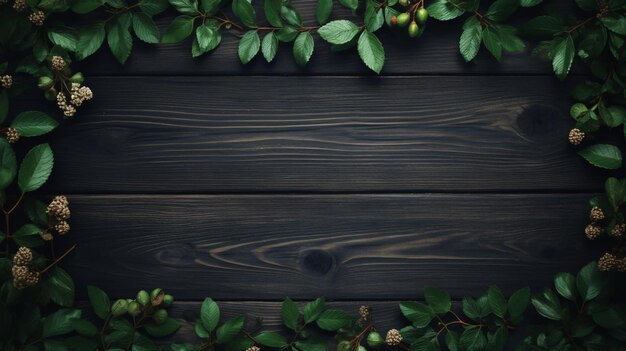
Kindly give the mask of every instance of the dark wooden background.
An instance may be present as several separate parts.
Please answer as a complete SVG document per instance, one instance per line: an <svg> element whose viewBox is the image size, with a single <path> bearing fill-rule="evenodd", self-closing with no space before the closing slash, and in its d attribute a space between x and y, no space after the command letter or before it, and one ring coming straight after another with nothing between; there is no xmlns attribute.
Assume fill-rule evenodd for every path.
<svg viewBox="0 0 626 351"><path fill-rule="evenodd" d="M572 122L568 115L570 82L563 85L552 76L549 65L525 54L505 56L501 64L482 52L474 64L465 64L458 53L459 23L430 23L423 38L411 41L389 32L381 36L388 56L382 77L369 74L354 52L334 54L319 39L309 67L297 68L289 46L282 47L274 63L268 65L259 57L246 67L238 63L236 38L226 34L217 52L192 60L189 43L155 47L136 44L128 64L121 67L106 49L80 64L96 96L53 138L56 166L47 192L68 194L73 212L71 239L79 246L64 265L76 278L79 299L85 299L84 285L95 284L116 297L134 296L137 290L160 286L180 300L174 312L178 316L207 296L221 301L226 315L242 312L265 316L270 326L279 320L279 301L286 296L302 301L323 295L337 304L356 309L364 302L373 305L383 328L402 325L395 302L420 298L424 285L447 289L454 298L482 293L491 283L501 286L507 294L527 284L536 291L550 284L555 272L576 270L597 253L582 236L588 210L587 199L601 187L601 177L580 160L566 138ZM315 1L293 1L309 22L314 18ZM167 15L159 20L164 26L172 17ZM337 16L350 15L336 7Z"/></svg>

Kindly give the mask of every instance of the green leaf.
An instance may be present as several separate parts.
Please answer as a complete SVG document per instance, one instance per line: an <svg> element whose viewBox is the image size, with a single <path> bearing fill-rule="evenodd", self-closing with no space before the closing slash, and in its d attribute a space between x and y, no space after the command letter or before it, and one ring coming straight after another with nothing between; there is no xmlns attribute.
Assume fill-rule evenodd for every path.
<svg viewBox="0 0 626 351"><path fill-rule="evenodd" d="M72 52L76 51L77 39L75 34L75 30L67 27L56 27L48 29L48 37L52 43L56 44L65 49Z"/></svg>
<svg viewBox="0 0 626 351"><path fill-rule="evenodd" d="M509 52L514 52L516 53L521 52L525 49L525 45L523 41L518 37L516 33L517 31L515 27L507 25L497 24L499 25L492 25L499 39L499 43L503 49Z"/></svg>
<svg viewBox="0 0 626 351"><path fill-rule="evenodd" d="M72 319L79 318L81 317L81 310L63 308L44 318L43 321L43 337L46 338L67 334L74 330L72 323Z"/></svg>
<svg viewBox="0 0 626 351"><path fill-rule="evenodd" d="M4 122L4 121L8 115L9 107L9 101L8 97L7 92L5 89L1 89L3 90L0 90L0 123Z"/></svg>
<svg viewBox="0 0 626 351"><path fill-rule="evenodd" d="M359 2L358 0L339 0L340 4L345 7L353 11L354 11L358 8Z"/></svg>
<svg viewBox="0 0 626 351"><path fill-rule="evenodd" d="M459 345L461 349L470 350L482 350L485 346L487 341L484 334L479 326L472 326L467 328L466 328L460 336Z"/></svg>
<svg viewBox="0 0 626 351"><path fill-rule="evenodd" d="M219 9L222 4L221 0L201 0L202 8L208 15L213 15L218 12Z"/></svg>
<svg viewBox="0 0 626 351"><path fill-rule="evenodd" d="M88 295L90 302L95 314L101 319L105 319L110 311L110 301L106 293L102 290L94 286L88 286Z"/></svg>
<svg viewBox="0 0 626 351"><path fill-rule="evenodd" d="M368 5L365 11L364 19L367 30L373 33L374 32L381 28L384 23L383 11L380 8L377 12L377 4L372 4Z"/></svg>
<svg viewBox="0 0 626 351"><path fill-rule="evenodd" d="M216 334L218 343L222 344L230 341L239 334L240 334L243 328L245 320L243 316L238 316L224 323L224 324L217 328Z"/></svg>
<svg viewBox="0 0 626 351"><path fill-rule="evenodd" d="M496 286L490 286L487 293L488 298L488 302L491 310L495 315L501 318L504 318L507 308L507 303L505 298L500 288Z"/></svg>
<svg viewBox="0 0 626 351"><path fill-rule="evenodd" d="M605 192L608 200L612 208L616 210L626 201L626 180L619 180L613 177L609 177L605 182Z"/></svg>
<svg viewBox="0 0 626 351"><path fill-rule="evenodd" d="M510 17L517 9L520 0L495 0L490 6L484 16L493 21L500 22L504 21Z"/></svg>
<svg viewBox="0 0 626 351"><path fill-rule="evenodd" d="M320 297L315 300L310 302L305 305L304 310L304 320L305 324L311 323L317 319L325 309L325 297Z"/></svg>
<svg viewBox="0 0 626 351"><path fill-rule="evenodd" d="M165 11L169 6L169 2L166 0L140 0L138 4L140 8L145 14L149 16L153 16L161 13Z"/></svg>
<svg viewBox="0 0 626 351"><path fill-rule="evenodd" d="M483 42L488 51L499 61L502 55L502 46L500 42L500 38L498 34L493 27L489 27L482 32L483 36L482 35Z"/></svg>
<svg viewBox="0 0 626 351"><path fill-rule="evenodd" d="M331 14L332 14L333 4L333 0L319 0L317 1L316 10L316 18L319 24L322 25L326 24L330 18Z"/></svg>
<svg viewBox="0 0 626 351"><path fill-rule="evenodd" d="M10 144L4 139L0 139L0 190L7 188L13 181L17 173L17 166L16 157L12 148Z"/></svg>
<svg viewBox="0 0 626 351"><path fill-rule="evenodd" d="M290 329L295 330L298 326L299 321L300 317L300 313L297 305L290 299L286 298L282 303L281 312L281 319L284 325Z"/></svg>
<svg viewBox="0 0 626 351"><path fill-rule="evenodd" d="M482 25L476 17L473 16L468 18L465 22L463 26L463 32L460 38L459 45L460 51L465 61L468 62L474 59L478 53L482 39Z"/></svg>
<svg viewBox="0 0 626 351"><path fill-rule="evenodd" d="M271 25L275 27L282 27L281 14L282 0L264 0L264 10L266 18Z"/></svg>
<svg viewBox="0 0 626 351"><path fill-rule="evenodd" d="M436 288L430 287L424 287L424 293L425 299L427 303L432 309L436 314L443 314L448 312L451 308L452 304L450 295L446 292L442 290Z"/></svg>
<svg viewBox="0 0 626 351"><path fill-rule="evenodd" d="M28 223L21 227L13 234L13 238L18 245L31 248L43 245L44 243L41 237L42 230L34 224Z"/></svg>
<svg viewBox="0 0 626 351"><path fill-rule="evenodd" d="M58 125L55 119L45 113L38 111L29 111L20 113L11 123L11 127L14 128L19 132L20 136L29 137L39 136L47 133L55 129Z"/></svg>
<svg viewBox="0 0 626 351"><path fill-rule="evenodd" d="M620 149L615 146L607 144L594 144L580 151L579 155L593 165L601 168L610 169L619 169L622 165L622 155Z"/></svg>
<svg viewBox="0 0 626 351"><path fill-rule="evenodd" d="M449 0L434 0L427 8L429 16L434 18L440 21L445 21L454 19L462 15L464 12L460 7Z"/></svg>
<svg viewBox="0 0 626 351"><path fill-rule="evenodd" d="M319 35L326 41L332 44L343 44L349 42L357 35L359 31L359 27L351 21L347 20L336 20L330 22L323 26L318 30Z"/></svg>
<svg viewBox="0 0 626 351"><path fill-rule="evenodd" d="M616 329L623 328L626 324L626 311L624 311L622 307L621 311L618 306L612 306L602 311L594 312L592 315L594 322L600 326L607 329Z"/></svg>
<svg viewBox="0 0 626 351"><path fill-rule="evenodd" d="M220 44L221 40L221 35L218 29L210 26L205 23L205 24L198 26L196 30L196 39L200 49L202 53L208 52L216 48Z"/></svg>
<svg viewBox="0 0 626 351"><path fill-rule="evenodd" d="M78 33L78 40L76 50L76 55L79 60L81 60L91 55L97 51L101 46L104 40L105 36L105 27L103 22L97 22L81 29Z"/></svg>
<svg viewBox="0 0 626 351"><path fill-rule="evenodd" d="M197 0L169 0L170 4L179 12L186 15L196 15L199 13Z"/></svg>
<svg viewBox="0 0 626 351"><path fill-rule="evenodd" d="M278 40L282 42L293 42L299 33L299 31L295 28L291 26L287 25L280 29L279 31L275 32L275 34Z"/></svg>
<svg viewBox="0 0 626 351"><path fill-rule="evenodd" d="M90 337L92 337L98 334L98 330L96 326L94 324L89 321L82 319L75 318L75 319L70 320L73 330L77 332L78 334Z"/></svg>
<svg viewBox="0 0 626 351"><path fill-rule="evenodd" d="M379 74L384 65L385 57L385 53L382 44L375 34L368 31L363 31L359 38L357 46L358 52L361 59L365 64L369 68L378 74Z"/></svg>
<svg viewBox="0 0 626 351"><path fill-rule="evenodd" d="M258 34L256 30L252 30L246 32L240 40L238 50L238 54L240 59L243 64L247 64L256 56L259 51L260 47L260 39Z"/></svg>
<svg viewBox="0 0 626 351"><path fill-rule="evenodd" d="M532 7L542 3L543 0L521 0L519 4L523 7Z"/></svg>
<svg viewBox="0 0 626 351"><path fill-rule="evenodd" d="M624 117L626 114L626 109L620 106L615 105L607 108L604 104L600 103L599 108L600 116L607 126L607 127L612 128L616 127L620 125L624 122Z"/></svg>
<svg viewBox="0 0 626 351"><path fill-rule="evenodd" d="M53 168L54 157L51 149L48 144L40 144L40 145L33 147L26 155L21 164L18 175L18 183L19 187L22 192L30 192L38 189L46 182Z"/></svg>
<svg viewBox="0 0 626 351"><path fill-rule="evenodd" d="M492 351L504 351L508 336L508 329L504 326L499 326L495 333L489 333L488 335L487 350Z"/></svg>
<svg viewBox="0 0 626 351"><path fill-rule="evenodd" d="M563 272L556 275L554 282L556 290L560 295L567 299L571 301L576 301L576 279L573 274Z"/></svg>
<svg viewBox="0 0 626 351"><path fill-rule="evenodd" d="M76 2L71 6L71 10L76 13L79 14L85 14L93 11L97 9L103 5L105 1L101 0L82 0Z"/></svg>
<svg viewBox="0 0 626 351"><path fill-rule="evenodd" d="M274 59L277 52L279 43L278 39L274 33L275 32L268 32L263 39L261 49L263 55L266 61L270 62Z"/></svg>
<svg viewBox="0 0 626 351"><path fill-rule="evenodd" d="M219 321L220 315L220 310L218 304L211 299L207 297L202 304L200 313L201 321L203 326L208 332L212 332L216 327Z"/></svg>
<svg viewBox="0 0 626 351"><path fill-rule="evenodd" d="M543 295L536 296L530 299L533 305L538 313L546 318L553 320L562 320L565 315L565 311L561 305L559 298L553 290L549 289L544 291Z"/></svg>
<svg viewBox="0 0 626 351"><path fill-rule="evenodd" d="M256 27L256 13L251 3L247 0L233 0L232 5L232 10L235 15L241 20L243 24L249 27Z"/></svg>
<svg viewBox="0 0 626 351"><path fill-rule="evenodd" d="M421 303L417 302L401 302L399 306L402 313L408 320L412 322L413 326L417 328L423 328L429 325L435 315L433 312L432 308Z"/></svg>
<svg viewBox="0 0 626 351"><path fill-rule="evenodd" d="M159 324L149 323L144 325L144 328L147 334L154 337L164 337L172 334L176 332L180 327L180 323L172 318L167 318L163 323Z"/></svg>
<svg viewBox="0 0 626 351"><path fill-rule="evenodd" d="M132 48L132 37L129 29L131 16L130 18L129 13L125 13L114 20L107 28L107 41L111 51L119 63L124 64L130 55Z"/></svg>
<svg viewBox="0 0 626 351"><path fill-rule="evenodd" d="M513 319L522 316L530 302L530 289L527 287L525 287L520 289L511 295L508 301L508 307L509 313Z"/></svg>
<svg viewBox="0 0 626 351"><path fill-rule="evenodd" d="M556 34L562 32L563 28L563 22L561 18L551 16L547 15L541 15L533 18L527 22L524 28L524 32L529 35L541 38L550 39Z"/></svg>
<svg viewBox="0 0 626 351"><path fill-rule="evenodd" d="M576 278L576 285L578 292L582 298L584 302L590 301L599 295L602 290L603 285L601 273L597 267L596 262L591 262L580 270Z"/></svg>
<svg viewBox="0 0 626 351"><path fill-rule="evenodd" d="M194 18L189 16L178 16L172 21L166 30L162 37L161 42L166 44L173 43L177 43L181 41L190 36L193 30L194 26Z"/></svg>
<svg viewBox="0 0 626 351"><path fill-rule="evenodd" d="M311 34L307 31L300 33L297 37L294 43L293 48L293 54L297 64L301 66L305 66L308 62L313 54L314 48L314 40Z"/></svg>
<svg viewBox="0 0 626 351"><path fill-rule="evenodd" d="M458 346L459 342L459 337L457 333L453 331L450 330L446 333L445 338L445 343L448 348L449 351L457 351L459 350Z"/></svg>
<svg viewBox="0 0 626 351"><path fill-rule="evenodd" d="M319 327L324 330L329 331L335 331L349 324L352 320L350 316L344 311L340 310L328 309L322 313L319 317L316 322Z"/></svg>
<svg viewBox="0 0 626 351"><path fill-rule="evenodd" d="M272 332L263 332L259 334L254 338L259 344L265 346L275 348L281 348L287 345L288 343L284 336L278 333Z"/></svg>
<svg viewBox="0 0 626 351"><path fill-rule="evenodd" d="M611 31L621 35L626 35L626 17L616 13L601 17L601 21L604 26Z"/></svg>
<svg viewBox="0 0 626 351"><path fill-rule="evenodd" d="M285 4L281 7L281 15L285 20L288 24L298 27L302 26L302 21L300 15L296 9L289 5Z"/></svg>
<svg viewBox="0 0 626 351"><path fill-rule="evenodd" d="M553 54L552 63L553 69L558 78L562 80L566 77L569 72L574 58L575 52L575 48L573 39L571 35L567 35L556 45L555 50Z"/></svg>
<svg viewBox="0 0 626 351"><path fill-rule="evenodd" d="M74 301L75 291L74 283L70 275L66 271L56 265L51 271L48 278L49 292L51 300L62 306L67 307L71 307Z"/></svg>
<svg viewBox="0 0 626 351"><path fill-rule="evenodd" d="M160 42L160 34L158 28L152 19L148 16L142 13L135 13L133 20L133 28L135 33L139 39L145 42L154 44Z"/></svg>

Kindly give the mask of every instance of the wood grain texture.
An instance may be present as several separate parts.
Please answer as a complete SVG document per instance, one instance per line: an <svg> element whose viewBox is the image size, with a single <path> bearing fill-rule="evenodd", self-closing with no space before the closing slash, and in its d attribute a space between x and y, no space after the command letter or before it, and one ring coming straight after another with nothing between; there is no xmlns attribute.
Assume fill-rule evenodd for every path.
<svg viewBox="0 0 626 351"><path fill-rule="evenodd" d="M598 254L598 244L591 245L583 238L588 195L478 195L423 194L419 195L219 195L194 196L88 195L70 196L73 234L67 239L78 243L78 250L69 257L65 265L80 286L95 284L116 296L132 295L139 289L159 285L183 300L198 300L208 296L218 299L239 300L277 300L287 295L297 299L308 299L324 295L330 299L405 299L419 296L424 286L436 286L447 290L455 297L480 294L488 285L498 284L508 293L527 284L536 289L550 283L555 272L576 270Z"/></svg>
<svg viewBox="0 0 626 351"><path fill-rule="evenodd" d="M482 191L595 191L602 183L601 172L593 171L567 142L567 134L573 123L567 114L568 98L561 85L546 77L389 77L385 78L257 77L120 77L91 79L89 83L97 93L95 99L82 108L81 114L53 140L57 166L51 179L53 191L80 193L199 193L293 192Z"/></svg>
<svg viewBox="0 0 626 351"><path fill-rule="evenodd" d="M195 59L191 58L191 38L179 44L157 46L143 44L136 39L131 57L124 66L116 62L106 45L95 55L84 61L80 67L91 75L240 75L274 75L278 74L303 75L374 75L361 62L355 49L340 53L332 53L329 45L316 35L315 52L309 64L304 69L295 63L292 53L292 44L282 44L274 62L267 64L260 54L248 65L240 64L237 52L239 32L233 30L231 33L225 33L221 44L213 53ZM447 22L429 21L425 34L419 39L415 40L408 38L404 30L393 31L386 28L378 32L387 53L383 74L538 74L552 75L551 65L532 56L528 52L521 54L505 54L501 62L497 62L483 47L475 62L465 63L459 52L458 45L463 19ZM293 4L301 13L306 25L315 26L315 11L316 1L306 0L293 0ZM334 10L334 19L352 19L357 22L362 21L336 2ZM157 22L163 32L174 16L173 12L160 17ZM521 25L538 10L521 9L518 21ZM262 17L263 12L258 1L257 13Z"/></svg>

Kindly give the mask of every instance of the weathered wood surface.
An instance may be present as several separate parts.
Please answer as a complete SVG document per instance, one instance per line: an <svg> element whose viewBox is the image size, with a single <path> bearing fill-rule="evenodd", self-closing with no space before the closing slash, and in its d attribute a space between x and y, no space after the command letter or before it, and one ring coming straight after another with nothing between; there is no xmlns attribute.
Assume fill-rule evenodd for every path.
<svg viewBox="0 0 626 351"><path fill-rule="evenodd" d="M75 193L185 193L308 192L505 191L596 191L602 180L567 142L567 133L572 124L568 111L567 92L550 77L440 77L390 77L374 79L361 77L140 77L92 78L89 82L96 92L95 100L81 108L81 113L53 140L57 166L52 177L51 190Z"/></svg>
<svg viewBox="0 0 626 351"><path fill-rule="evenodd" d="M423 194L419 195L131 195L82 195L70 196L73 213L71 241L77 241L78 249L67 261L66 266L80 285L96 284L116 296L132 295L139 289L160 285L182 300L199 300L206 296L231 300L277 300L287 295L297 299L309 299L324 295L331 299L373 299L388 300L412 298L420 294L424 286L436 286L447 290L455 297L480 294L488 285L498 284L508 293L526 284L536 289L549 285L555 272L576 270L598 253L584 238L587 194L576 195Z"/></svg>
<svg viewBox="0 0 626 351"><path fill-rule="evenodd" d="M268 65L260 54L248 65L240 64L237 53L238 37L242 34L233 29L232 33L224 33L222 42L215 52L196 59L191 59L191 38L179 44L155 46L135 42L133 53L125 65L117 63L106 46L95 55L85 60L80 66L91 75L274 75L281 74L298 75L373 75L361 62L355 49L340 53L332 53L329 45L316 35L315 52L309 64L304 68L297 65L293 58L291 44L282 44L274 61ZM521 54L506 54L499 63L482 48L480 53L474 63L465 63L459 53L458 44L461 31L462 19L446 22L429 21L425 34L417 40L409 39L404 31L381 30L377 33L384 45L386 53L386 60L383 74L461 74L466 75L485 74L489 75L506 74L537 74L552 75L550 64L530 55L530 50ZM315 11L316 1L306 0L293 0L293 4L301 13L306 25L315 26ZM359 23L359 18L352 17L350 12L336 3L334 9L334 19L352 18ZM537 9L521 9L517 22L522 23L538 13ZM175 14L169 13L157 18L157 23L163 31L171 21ZM260 6L257 10L261 17L263 12Z"/></svg>

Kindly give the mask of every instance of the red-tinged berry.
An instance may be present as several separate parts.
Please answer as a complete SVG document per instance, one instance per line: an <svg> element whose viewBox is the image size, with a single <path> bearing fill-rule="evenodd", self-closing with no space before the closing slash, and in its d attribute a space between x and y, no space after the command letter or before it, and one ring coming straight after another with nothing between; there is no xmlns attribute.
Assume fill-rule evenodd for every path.
<svg viewBox="0 0 626 351"><path fill-rule="evenodd" d="M397 19L397 15L396 17L395 15L391 17L391 24L393 25L397 25L398 20Z"/></svg>

